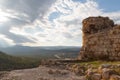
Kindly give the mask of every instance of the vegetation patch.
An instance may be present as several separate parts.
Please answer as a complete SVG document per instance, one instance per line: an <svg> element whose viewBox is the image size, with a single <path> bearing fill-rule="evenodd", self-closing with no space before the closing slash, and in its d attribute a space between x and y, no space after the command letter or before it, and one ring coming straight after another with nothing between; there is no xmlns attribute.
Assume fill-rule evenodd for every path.
<svg viewBox="0 0 120 80"><path fill-rule="evenodd" d="M40 60L32 58L22 57L17 57L8 55L2 52L0 52L0 71L4 71L5 70L6 71L16 69L20 69L31 68L36 67L40 65Z"/></svg>

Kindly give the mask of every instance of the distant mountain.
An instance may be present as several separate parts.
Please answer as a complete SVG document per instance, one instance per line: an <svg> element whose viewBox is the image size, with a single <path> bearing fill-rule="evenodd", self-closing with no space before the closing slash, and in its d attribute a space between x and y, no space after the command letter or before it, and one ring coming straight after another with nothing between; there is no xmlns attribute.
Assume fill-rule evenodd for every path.
<svg viewBox="0 0 120 80"><path fill-rule="evenodd" d="M80 47L79 46L75 47L77 46L47 46L35 47L21 46L12 46L14 47L0 48L1 52L2 51L9 54L19 56L35 57L42 58L56 58L56 55L62 58L76 58L74 57L78 56L79 50L80 52Z"/></svg>

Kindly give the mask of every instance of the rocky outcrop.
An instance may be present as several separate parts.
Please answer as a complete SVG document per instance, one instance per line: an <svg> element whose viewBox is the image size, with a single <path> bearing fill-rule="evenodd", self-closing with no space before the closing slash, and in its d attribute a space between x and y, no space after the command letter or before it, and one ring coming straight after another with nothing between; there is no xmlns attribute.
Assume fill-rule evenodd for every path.
<svg viewBox="0 0 120 80"><path fill-rule="evenodd" d="M86 35L89 34L87 35L99 32L105 29L106 29L110 28L114 26L114 24L113 20L111 20L107 17L91 17L84 19L82 23L83 23L83 27L82 30L85 36Z"/></svg>
<svg viewBox="0 0 120 80"><path fill-rule="evenodd" d="M86 64L83 63L81 64L71 64L67 67L68 69L69 70L73 72L78 76L84 76L84 79L81 80L120 80L120 65L114 64L115 65L111 64L99 64L95 65L97 64L93 64L89 63L91 64L85 63Z"/></svg>
<svg viewBox="0 0 120 80"><path fill-rule="evenodd" d="M82 27L83 37L83 45L80 51L80 56L78 58L81 60L120 60L120 25L114 25L114 24L113 20L112 20L107 17L102 17L98 16L100 17L91 17L84 19L82 23L83 23L83 29Z"/></svg>

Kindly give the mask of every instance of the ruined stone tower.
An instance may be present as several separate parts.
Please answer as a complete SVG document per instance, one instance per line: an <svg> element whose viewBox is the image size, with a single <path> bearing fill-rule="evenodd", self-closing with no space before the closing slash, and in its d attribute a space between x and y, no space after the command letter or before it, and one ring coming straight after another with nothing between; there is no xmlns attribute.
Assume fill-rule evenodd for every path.
<svg viewBox="0 0 120 80"><path fill-rule="evenodd" d="M80 56L78 58L82 60L120 60L120 25L114 25L114 24L113 20L112 20L107 17L102 17L98 16L100 17L91 17L84 19L82 23L83 25L82 29L83 35L83 43L82 47L80 51Z"/></svg>

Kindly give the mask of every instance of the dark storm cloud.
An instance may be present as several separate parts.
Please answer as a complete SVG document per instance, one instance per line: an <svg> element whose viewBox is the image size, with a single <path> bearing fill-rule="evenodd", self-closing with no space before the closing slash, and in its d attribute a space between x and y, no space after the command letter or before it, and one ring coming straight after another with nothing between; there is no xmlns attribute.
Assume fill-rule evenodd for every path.
<svg viewBox="0 0 120 80"><path fill-rule="evenodd" d="M24 13L28 15L30 20L33 21L37 18L38 18L39 14L41 18L41 16L43 16L50 7L55 1L56 0L4 0L4 3L0 4L2 5L2 8L6 9L15 10L15 11L20 13Z"/></svg>
<svg viewBox="0 0 120 80"><path fill-rule="evenodd" d="M27 42L25 41L31 42L35 42L31 40L26 37L19 35L14 34L10 32L9 31L10 27L7 25L3 25L5 26L0 26L1 27L0 30L0 34L3 34L7 36L7 38L9 38L13 40L16 44L18 43Z"/></svg>
<svg viewBox="0 0 120 80"><path fill-rule="evenodd" d="M16 27L21 27L27 24L31 23L35 20L39 18L43 18L41 17L44 16L44 15L55 1L56 0L1 0L0 3L0 9L4 10L2 11L7 10L12 11L17 14L19 15L14 15L17 17L13 17L7 16L8 19L9 17L9 21L8 21L4 23L0 24L0 34L4 34L5 35L9 38L13 40L15 43L28 42L32 42L34 41L30 40L27 38L23 36L17 35L14 34L9 32L10 28L15 26Z"/></svg>

